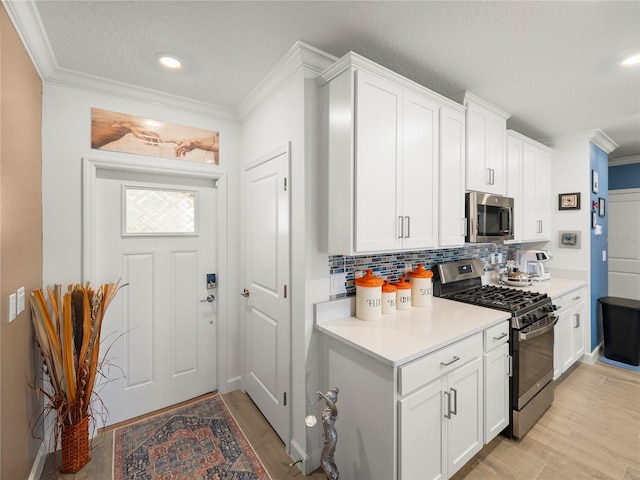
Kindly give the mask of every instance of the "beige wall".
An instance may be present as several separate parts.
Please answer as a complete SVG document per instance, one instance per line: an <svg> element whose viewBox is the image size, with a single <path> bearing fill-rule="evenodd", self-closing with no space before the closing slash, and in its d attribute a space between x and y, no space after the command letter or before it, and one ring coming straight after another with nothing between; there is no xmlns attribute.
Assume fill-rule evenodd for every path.
<svg viewBox="0 0 640 480"><path fill-rule="evenodd" d="M3 6L0 6L0 312L0 479L23 479L28 477L40 442L33 437L30 423L34 418L36 407L35 395L27 384L34 382L37 358L31 337L30 313L27 300L24 310L12 323L8 323L9 295L24 286L26 294L42 286L42 226L41 161L42 83Z"/></svg>

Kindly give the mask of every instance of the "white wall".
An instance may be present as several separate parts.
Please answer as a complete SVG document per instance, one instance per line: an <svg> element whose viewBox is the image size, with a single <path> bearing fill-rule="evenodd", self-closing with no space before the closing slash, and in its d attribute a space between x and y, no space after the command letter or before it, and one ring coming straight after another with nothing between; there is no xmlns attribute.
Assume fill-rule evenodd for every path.
<svg viewBox="0 0 640 480"><path fill-rule="evenodd" d="M246 165L286 143L291 142L290 186L291 196L291 296L292 386L291 397L292 428L291 455L295 460L303 459L302 470L307 474L319 466L322 443L322 434L319 428L308 430L303 423L307 407L315 398L315 392L321 388L320 334L313 329L313 306L316 302L329 300L329 273L328 256L319 252L317 243L318 207L318 147L319 91L314 79L315 73L298 66L288 80L271 95L244 116L242 124L242 164Z"/></svg>
<svg viewBox="0 0 640 480"><path fill-rule="evenodd" d="M192 109L188 104L168 106L160 96L157 103L142 102L119 96L103 94L65 86L45 84L43 98L43 158L42 162L43 190L43 285L64 284L82 281L82 206L81 161L84 156L99 158L121 158L127 154L90 149L91 108L94 107L163 121L220 131L220 165L211 167L227 175L228 185L229 225L220 225L228 237L229 279L218 279L229 282L229 292L239 292L238 249L239 229L238 220L240 147L239 126L232 113L211 108L209 112L199 104ZM241 372L239 317L239 303L231 294L228 309L228 324L220 327L227 331L225 349L228 353L221 365L227 365L226 372L220 372L218 389L223 392L237 387ZM150 162L159 161L153 157L143 157Z"/></svg>

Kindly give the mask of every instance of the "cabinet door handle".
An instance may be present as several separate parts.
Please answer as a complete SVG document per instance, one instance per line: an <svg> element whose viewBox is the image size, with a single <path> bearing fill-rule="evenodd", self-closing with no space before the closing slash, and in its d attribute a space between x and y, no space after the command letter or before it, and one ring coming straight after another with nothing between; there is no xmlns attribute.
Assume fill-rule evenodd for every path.
<svg viewBox="0 0 640 480"><path fill-rule="evenodd" d="M501 340L501 339L506 337L509 334L505 332L503 332L500 336L496 337L494 335L493 340L496 341Z"/></svg>
<svg viewBox="0 0 640 480"><path fill-rule="evenodd" d="M488 185L491 185L491 170L490 168L486 168L486 179L485 183Z"/></svg>
<svg viewBox="0 0 640 480"><path fill-rule="evenodd" d="M453 388L449 389L453 392L453 397L454 401L453 402L454 404L453 409L450 414L457 415L457 390Z"/></svg>
<svg viewBox="0 0 640 480"><path fill-rule="evenodd" d="M462 235L465 236L467 235L468 223L467 218L463 218L462 221Z"/></svg>
<svg viewBox="0 0 640 480"><path fill-rule="evenodd" d="M451 417L451 395L449 392L445 391L446 392L442 392L446 395L445 411L444 417L448 419L452 418Z"/></svg>
<svg viewBox="0 0 640 480"><path fill-rule="evenodd" d="M507 375L508 377L512 377L513 375L513 365L512 356L508 355L506 355L507 363Z"/></svg>
<svg viewBox="0 0 640 480"><path fill-rule="evenodd" d="M403 218L402 216L398 216L398 229L399 233L398 234L398 238L403 238L404 236L404 223Z"/></svg>
<svg viewBox="0 0 640 480"><path fill-rule="evenodd" d="M580 326L580 313L575 313L574 316L574 328L579 328Z"/></svg>
<svg viewBox="0 0 640 480"><path fill-rule="evenodd" d="M441 367L448 366L460 360L460 357L456 356L454 356L452 360L446 363L444 362L440 362Z"/></svg>
<svg viewBox="0 0 640 480"><path fill-rule="evenodd" d="M490 171L491 180L490 184L493 185L495 184L495 169L491 168Z"/></svg>
<svg viewBox="0 0 640 480"><path fill-rule="evenodd" d="M405 238L410 238L410 216L405 216L406 228L406 233L404 237Z"/></svg>

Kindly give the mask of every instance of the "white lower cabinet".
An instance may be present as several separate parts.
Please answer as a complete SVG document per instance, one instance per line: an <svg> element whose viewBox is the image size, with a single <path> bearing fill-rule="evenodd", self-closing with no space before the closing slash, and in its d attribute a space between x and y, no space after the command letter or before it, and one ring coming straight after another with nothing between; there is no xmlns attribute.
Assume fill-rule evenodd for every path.
<svg viewBox="0 0 640 480"><path fill-rule="evenodd" d="M449 478L483 447L483 437L482 358L478 358L400 400L399 405L399 447L400 463L399 478L404 480L415 479L433 480Z"/></svg>
<svg viewBox="0 0 640 480"><path fill-rule="evenodd" d="M509 376L510 372L509 363L509 322L506 321L485 331L484 378L484 444L488 443L509 425Z"/></svg>
<svg viewBox="0 0 640 480"><path fill-rule="evenodd" d="M584 313L584 307L585 289L581 288L553 300L555 305L559 307L558 314L559 318L554 330L554 379L556 379L583 356L585 349L585 342L584 337L585 327L584 323L586 320Z"/></svg>

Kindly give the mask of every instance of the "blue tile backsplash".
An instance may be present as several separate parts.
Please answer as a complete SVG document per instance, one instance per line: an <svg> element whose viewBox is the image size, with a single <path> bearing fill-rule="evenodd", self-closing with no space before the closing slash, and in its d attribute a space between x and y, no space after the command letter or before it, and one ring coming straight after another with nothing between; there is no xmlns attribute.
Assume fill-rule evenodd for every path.
<svg viewBox="0 0 640 480"><path fill-rule="evenodd" d="M398 281L404 274L406 264L411 264L413 270L421 262L428 269L432 269L435 264L467 259L480 258L488 263L492 254L503 253L503 260L514 259L515 251L522 247L518 244L503 245L499 244L472 244L459 248L429 250L357 256L329 256L330 274L346 273L346 294L340 294L335 297L355 296L355 275L356 271L372 270L375 276L394 282Z"/></svg>

